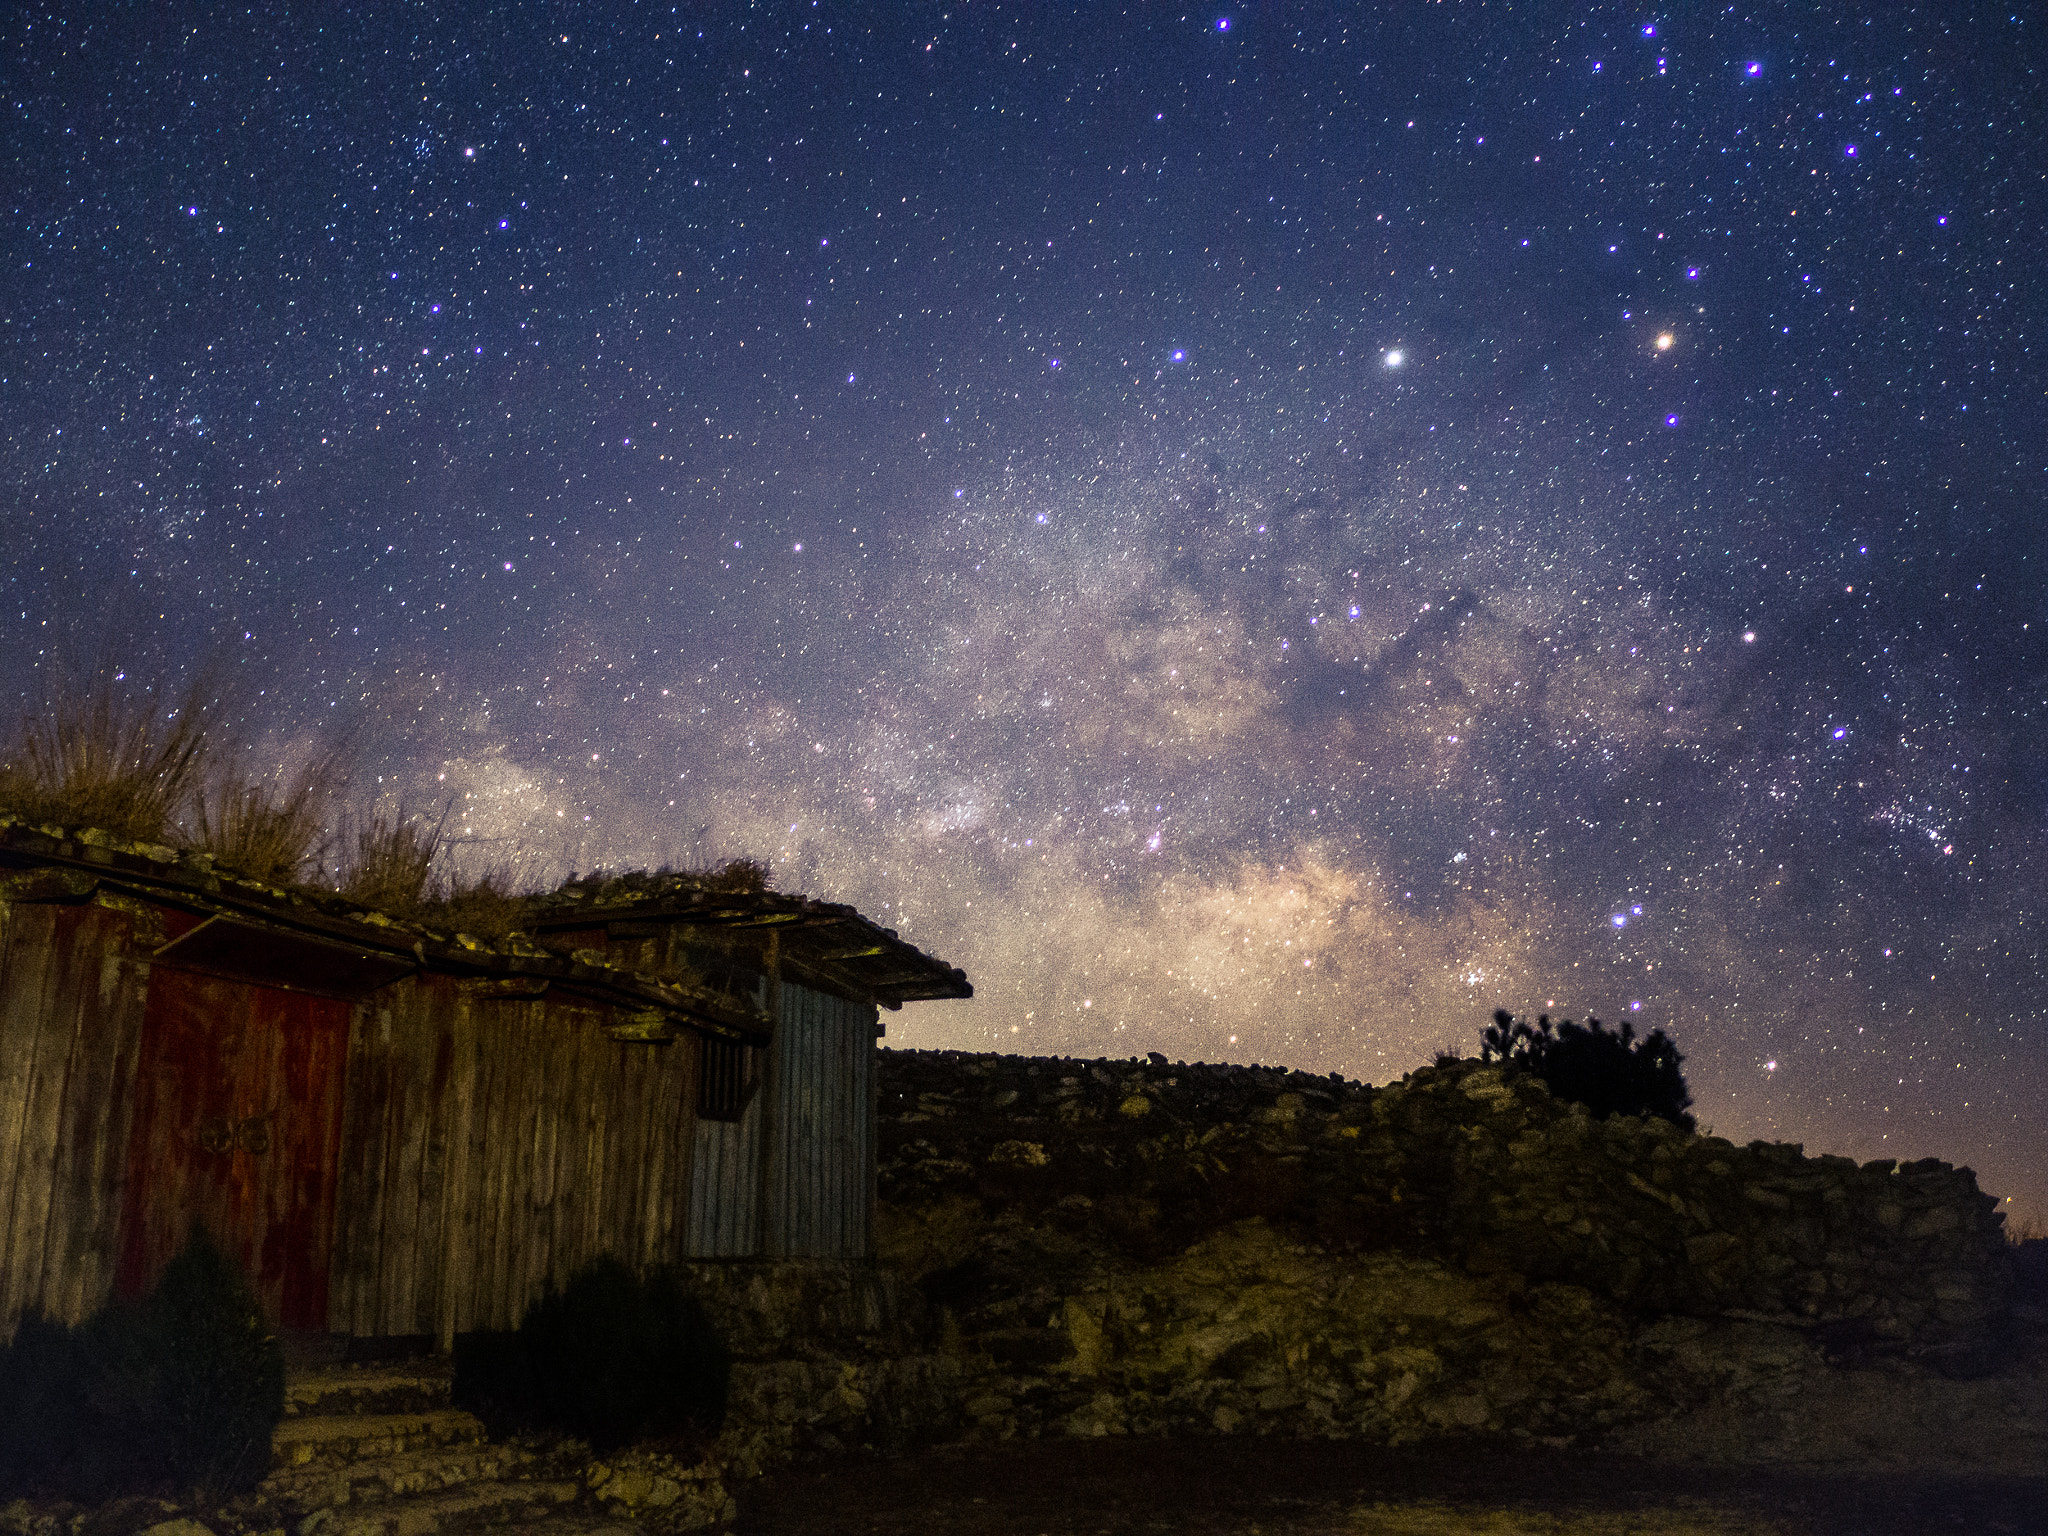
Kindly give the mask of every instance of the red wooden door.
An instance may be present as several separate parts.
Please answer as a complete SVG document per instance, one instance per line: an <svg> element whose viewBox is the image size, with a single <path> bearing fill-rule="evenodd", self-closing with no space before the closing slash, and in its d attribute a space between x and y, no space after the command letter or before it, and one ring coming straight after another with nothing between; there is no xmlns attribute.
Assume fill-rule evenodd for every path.
<svg viewBox="0 0 2048 1536"><path fill-rule="evenodd" d="M127 1162L119 1288L130 1296L146 1290L199 1221L249 1275L272 1321L286 1328L326 1330L349 1002L157 966L150 979L136 1079L136 1104Z"/></svg>

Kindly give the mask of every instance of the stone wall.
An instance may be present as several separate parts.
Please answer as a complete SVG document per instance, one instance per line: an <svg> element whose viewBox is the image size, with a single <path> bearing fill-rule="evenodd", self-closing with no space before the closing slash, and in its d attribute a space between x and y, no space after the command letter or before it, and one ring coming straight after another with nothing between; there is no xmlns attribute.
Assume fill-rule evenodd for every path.
<svg viewBox="0 0 2048 1536"><path fill-rule="evenodd" d="M955 1437L960 1426L961 1361L931 1348L928 1313L920 1294L892 1270L872 1264L823 1260L776 1261L701 1261L684 1267L733 1356L726 1424L712 1444L638 1444L590 1462L584 1479L600 1506L648 1532L680 1533L722 1526L734 1518L733 1488L797 1458L893 1448Z"/></svg>
<svg viewBox="0 0 2048 1536"><path fill-rule="evenodd" d="M960 1361L940 1350L921 1294L895 1271L871 1264L824 1261L736 1261L688 1265L699 1295L734 1355L727 1427L718 1444L719 1459L737 1476L752 1476L798 1456L891 1447L951 1434L958 1420Z"/></svg>
<svg viewBox="0 0 2048 1536"><path fill-rule="evenodd" d="M1967 1169L1804 1157L1799 1148L1689 1136L1659 1121L1594 1121L1529 1080L1469 1061L1428 1068L1384 1088L1264 1069L886 1052L879 1229L885 1264L916 1284L930 1306L929 1346L954 1364L963 1428L972 1435L1234 1432L1339 1435L1389 1442L1463 1432L1598 1443L1702 1414L1748 1423L1849 1370L1884 1369L1893 1399L1904 1376L1931 1382L1990 1370L2009 1303L2009 1259L1997 1215Z"/></svg>
<svg viewBox="0 0 2048 1536"><path fill-rule="evenodd" d="M720 1518L732 1483L801 1456L970 1438L1215 1433L1340 1436L1378 1444L1474 1434L1750 1461L1780 1457L2029 1470L2048 1449L2048 1315L2010 1306L2011 1266L1996 1214L1967 1169L1804 1157L1799 1148L1689 1136L1659 1121L1594 1121L1529 1080L1469 1061L1427 1068L1384 1088L1263 1068L883 1052L877 1264L700 1263L692 1276L735 1354L729 1422L708 1457L644 1446L592 1467L598 1498L656 1530L691 1530Z"/></svg>

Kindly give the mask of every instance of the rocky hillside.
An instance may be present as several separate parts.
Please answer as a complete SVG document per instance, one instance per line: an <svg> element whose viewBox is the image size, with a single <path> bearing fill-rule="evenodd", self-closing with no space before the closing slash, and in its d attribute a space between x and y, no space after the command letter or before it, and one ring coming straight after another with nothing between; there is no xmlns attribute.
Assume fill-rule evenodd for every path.
<svg viewBox="0 0 2048 1536"><path fill-rule="evenodd" d="M1594 1121L1529 1080L1469 1061L1428 1067L1384 1088L1260 1067L883 1052L878 1224L883 1261L913 1280L934 1309L940 1349L960 1366L963 1428L980 1435L1254 1430L1399 1440L1449 1432L1604 1440L1703 1411L1724 1427L1845 1373L1884 1371L1893 1401L1900 1372L1983 1404L1939 1410L2023 1425L2043 1418L2039 1378L2027 1378L2035 1408L2017 1411L1991 1372L2012 1313L2013 1265L1994 1213L1967 1169L1805 1157L1800 1148L1690 1136L1660 1121ZM1886 1432L1910 1447L1907 1412ZM1781 1425L1764 1439L1796 1446Z"/></svg>

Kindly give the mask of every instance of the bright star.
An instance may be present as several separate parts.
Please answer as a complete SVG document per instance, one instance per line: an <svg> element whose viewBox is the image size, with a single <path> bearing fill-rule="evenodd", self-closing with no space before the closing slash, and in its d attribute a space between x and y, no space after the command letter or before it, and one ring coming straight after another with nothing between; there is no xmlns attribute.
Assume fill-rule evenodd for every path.
<svg viewBox="0 0 2048 1536"><path fill-rule="evenodd" d="M1656 339L1655 344L1658 350L1668 350L1674 343L1675 338L1672 333L1667 332L1659 335Z"/></svg>
<svg viewBox="0 0 2048 1536"><path fill-rule="evenodd" d="M1404 362L1404 353L1399 349L1390 349L1385 354L1385 367L1398 367Z"/></svg>

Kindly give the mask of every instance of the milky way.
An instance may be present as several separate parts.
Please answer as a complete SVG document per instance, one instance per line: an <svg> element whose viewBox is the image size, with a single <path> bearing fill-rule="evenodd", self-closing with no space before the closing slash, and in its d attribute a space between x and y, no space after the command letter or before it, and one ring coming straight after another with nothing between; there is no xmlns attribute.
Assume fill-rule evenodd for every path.
<svg viewBox="0 0 2048 1536"><path fill-rule="evenodd" d="M1704 1124L1853 1154L1966 1161L2020 1213L2048 1213L2048 1033L2040 1002L2048 630L2040 577L2048 451L2036 350L2043 157L2026 119L2039 88L2026 15L1850 17L1821 6L1688 18L1594 6L1379 17L1304 10L796 5L556 8L553 22L462 7L234 20L59 7L12 23L0 470L7 481L3 685L26 701L59 649L149 669L224 656L279 767L351 729L364 744L357 796L459 807L458 859L539 880L596 867L761 856L778 886L853 902L970 972L978 997L889 1017L893 1044L1265 1061L1384 1080L1476 1039L1493 1008L1624 1019L1677 1037Z"/></svg>

